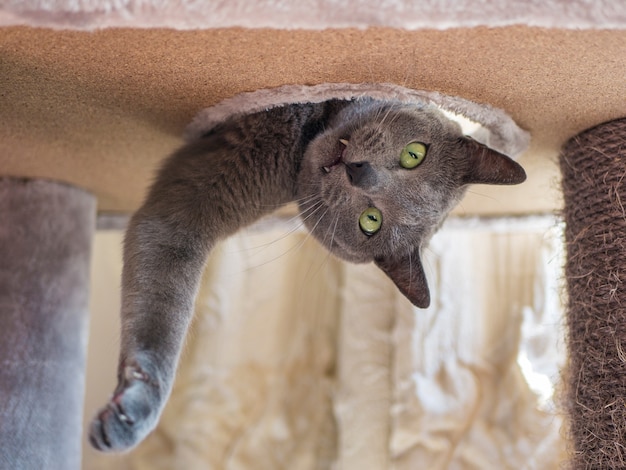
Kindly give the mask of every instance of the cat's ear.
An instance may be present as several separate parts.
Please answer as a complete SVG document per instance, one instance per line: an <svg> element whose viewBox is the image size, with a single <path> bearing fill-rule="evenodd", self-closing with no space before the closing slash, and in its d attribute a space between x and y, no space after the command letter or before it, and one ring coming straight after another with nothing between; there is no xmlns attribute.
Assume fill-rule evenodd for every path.
<svg viewBox="0 0 626 470"><path fill-rule="evenodd" d="M427 308L430 304L430 294L426 278L420 258L418 248L412 254L397 258L379 258L375 260L375 264L387 274L393 281L399 289L401 293L407 297L415 306L422 308Z"/></svg>
<svg viewBox="0 0 626 470"><path fill-rule="evenodd" d="M523 168L516 162L509 157L494 150L480 143L469 137L463 137L463 144L466 149L469 160L469 165L467 173L463 180L464 184L481 184L510 185L522 183L526 178L526 174Z"/></svg>

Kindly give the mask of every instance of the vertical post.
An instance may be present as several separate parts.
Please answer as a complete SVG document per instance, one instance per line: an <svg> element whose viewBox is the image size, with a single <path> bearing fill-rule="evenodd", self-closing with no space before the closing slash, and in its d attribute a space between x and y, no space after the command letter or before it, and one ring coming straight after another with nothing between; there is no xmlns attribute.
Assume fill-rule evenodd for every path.
<svg viewBox="0 0 626 470"><path fill-rule="evenodd" d="M86 192L70 186L50 181L0 178L0 468L27 469L78 470L81 465L82 413L84 396L87 331L88 287L90 250L95 223L95 198Z"/></svg>
<svg viewBox="0 0 626 470"><path fill-rule="evenodd" d="M567 401L570 437L573 445L572 461L574 469L609 469L626 468L626 118L603 124L580 134L569 141L563 149L560 160L565 205L564 214L566 225L565 237L567 248L566 276L569 301L567 317L569 361Z"/></svg>

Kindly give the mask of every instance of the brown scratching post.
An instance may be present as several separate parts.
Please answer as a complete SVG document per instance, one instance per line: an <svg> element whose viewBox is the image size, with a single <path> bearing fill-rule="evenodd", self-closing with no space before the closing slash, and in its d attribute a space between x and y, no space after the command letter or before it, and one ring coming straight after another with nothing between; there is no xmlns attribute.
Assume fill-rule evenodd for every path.
<svg viewBox="0 0 626 470"><path fill-rule="evenodd" d="M66 185L45 181L0 178L0 469L79 470L81 465L82 421L88 317L88 288L90 249L95 223L95 198L83 191Z"/></svg>
<svg viewBox="0 0 626 470"><path fill-rule="evenodd" d="M569 303L567 314L569 357L567 404L569 414L573 469L626 469L626 118L604 124L584 132L570 140L563 149L560 162L562 172L565 209L567 255L566 272Z"/></svg>

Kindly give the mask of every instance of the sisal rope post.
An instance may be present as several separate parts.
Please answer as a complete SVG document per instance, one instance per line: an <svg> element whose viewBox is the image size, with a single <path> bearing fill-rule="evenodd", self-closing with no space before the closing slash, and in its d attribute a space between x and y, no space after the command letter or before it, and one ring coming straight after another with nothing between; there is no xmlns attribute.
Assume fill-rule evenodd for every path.
<svg viewBox="0 0 626 470"><path fill-rule="evenodd" d="M573 138L564 146L560 159L564 200L565 236L567 255L565 274L569 299L567 318L569 356L567 393L566 398L570 437L573 446L572 469L611 469L626 468L626 118L606 123L586 131Z"/></svg>

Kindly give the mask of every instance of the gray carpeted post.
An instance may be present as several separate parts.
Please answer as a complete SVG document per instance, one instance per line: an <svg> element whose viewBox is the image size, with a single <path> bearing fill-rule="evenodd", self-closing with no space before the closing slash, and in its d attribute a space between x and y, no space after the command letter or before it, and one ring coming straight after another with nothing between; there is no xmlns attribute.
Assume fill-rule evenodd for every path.
<svg viewBox="0 0 626 470"><path fill-rule="evenodd" d="M572 467L576 469L626 469L626 118L604 124L584 132L570 140L563 149L560 164L562 172L565 209L567 255L566 272L569 301L567 317L569 357L567 404L571 439L573 444Z"/></svg>
<svg viewBox="0 0 626 470"><path fill-rule="evenodd" d="M71 186L48 181L0 178L0 469L72 470L81 468L82 419L86 357L89 262L92 237L95 226L95 197Z"/></svg>

